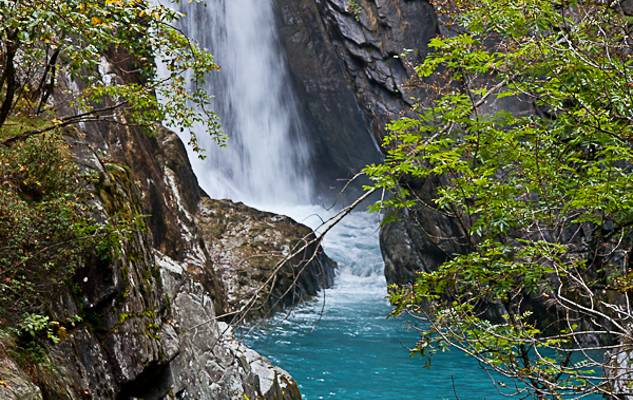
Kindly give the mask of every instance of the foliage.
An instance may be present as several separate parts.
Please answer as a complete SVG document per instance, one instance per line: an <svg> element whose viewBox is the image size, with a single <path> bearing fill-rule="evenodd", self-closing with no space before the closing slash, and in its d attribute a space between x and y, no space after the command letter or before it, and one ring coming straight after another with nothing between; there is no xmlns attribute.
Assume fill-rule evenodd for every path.
<svg viewBox="0 0 633 400"><path fill-rule="evenodd" d="M195 125L206 127L206 131L220 141L223 137L219 129L218 119L210 109L211 96L205 92L201 83L208 73L218 69L209 53L192 42L172 24L182 15L168 7L141 0L0 0L0 36L2 40L0 71L0 91L2 98L0 109L0 128L10 116L41 115L50 112L49 118L53 123L43 128L13 137L12 141L53 128L86 121L105 120L114 123L152 128L162 121L170 125L188 129ZM69 99L68 115L56 116L49 101L53 97L62 100ZM158 74L156 60L164 67L165 72ZM196 138L192 132L191 141L196 146Z"/></svg>
<svg viewBox="0 0 633 400"><path fill-rule="evenodd" d="M375 188L392 191L394 196L377 204L373 208L426 206L464 226L470 251L452 258L435 271L421 274L412 288L392 288L391 300L397 313L406 312L421 315L429 321L416 350L427 354L451 344L498 372L521 381L513 390L535 398L581 397L590 393L613 394L613 382L607 378L618 373L602 357L585 350L589 347L623 353L633 338L630 324L624 322L633 316L629 304L631 273L628 260L633 222L633 92L631 46L631 17L625 15L618 2L521 0L443 1L435 7L448 12L443 17L451 33L434 38L429 45L431 53L415 70L429 98L419 105L417 115L390 122L385 140L386 162L365 168ZM432 204L419 204L422 200L406 182L442 177L443 186L437 187ZM589 340L598 341L600 346L587 346Z"/></svg>
<svg viewBox="0 0 633 400"><path fill-rule="evenodd" d="M89 177L80 172L60 132L52 131L36 136L30 137L10 147L0 147L0 327L18 326L18 335L33 339L39 338L37 332L43 330L42 323L52 333L52 324L59 324L47 317L52 313L51 309L75 272L87 259L108 256L115 252L123 232L121 223L97 222L92 215L93 211L90 205ZM31 121L34 126L46 125L45 121ZM55 342L59 336L50 334L47 338ZM10 120L10 124L19 125L19 121Z"/></svg>
<svg viewBox="0 0 633 400"><path fill-rule="evenodd" d="M358 2L358 0L347 0L346 7L347 10L353 14L354 18L357 22L360 22L360 20L362 12L362 8Z"/></svg>
<svg viewBox="0 0 633 400"><path fill-rule="evenodd" d="M67 327L74 327L76 323L81 322L81 318L78 316L74 316L66 320L64 324L50 319L50 317L38 314L25 314L17 326L17 332L18 336L23 338L28 343L41 337L45 338L54 344L59 343L67 333Z"/></svg>

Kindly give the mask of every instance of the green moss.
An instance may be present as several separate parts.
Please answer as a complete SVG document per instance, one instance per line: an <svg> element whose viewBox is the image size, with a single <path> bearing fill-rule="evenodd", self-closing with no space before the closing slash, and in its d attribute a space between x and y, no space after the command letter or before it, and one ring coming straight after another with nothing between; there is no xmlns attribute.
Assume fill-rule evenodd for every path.
<svg viewBox="0 0 633 400"><path fill-rule="evenodd" d="M360 22L362 12L362 8L358 2L358 0L347 0L347 2L346 7L349 12L351 12L357 22Z"/></svg>
<svg viewBox="0 0 633 400"><path fill-rule="evenodd" d="M156 340L160 340L160 324L157 323L152 321L149 321L146 325L146 332L149 338Z"/></svg>
<svg viewBox="0 0 633 400"><path fill-rule="evenodd" d="M123 312L119 314L118 319L118 325L123 324L130 318L130 314L128 313Z"/></svg>
<svg viewBox="0 0 633 400"><path fill-rule="evenodd" d="M70 151L59 132L51 132L17 142L10 147L0 146L0 240L0 273L3 279L0 283L0 324L17 323L24 313L45 313L51 298L50 294L59 291L82 261L82 253L91 246L89 233L95 232L94 224L87 212L79 169L74 162ZM7 136L7 129L3 129L3 136ZM10 134L19 131L17 127Z"/></svg>

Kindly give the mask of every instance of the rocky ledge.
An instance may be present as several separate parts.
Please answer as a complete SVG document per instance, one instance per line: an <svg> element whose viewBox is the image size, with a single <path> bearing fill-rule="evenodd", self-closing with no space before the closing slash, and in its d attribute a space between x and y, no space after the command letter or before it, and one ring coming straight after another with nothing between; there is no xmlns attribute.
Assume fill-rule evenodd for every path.
<svg viewBox="0 0 633 400"><path fill-rule="evenodd" d="M66 131L78 164L93 175L98 175L89 207L95 210L98 219L106 221L123 213L147 216L123 242L119 254L106 262L88 258L68 284L68 289L54 295L51 318L62 322L79 315L82 321L66 327L58 345L42 341L40 359L35 361L24 356L23 349L10 337L0 337L0 399L27 399L246 399L292 400L302 398L291 376L236 340L229 326L220 321L222 316L241 308L252 298L256 316L261 316L298 302L332 283L334 265L317 244L308 246L280 267L280 261L312 237L312 230L285 217L260 212L242 204L210 199L199 188L182 143L174 133L161 128L153 138L129 127L91 123L78 130Z"/></svg>
<svg viewBox="0 0 633 400"><path fill-rule="evenodd" d="M226 294L226 314L234 316L230 319L253 319L270 316L273 312L298 303L317 294L320 289L330 287L333 283L336 263L330 259L316 241L316 237L311 229L285 216L259 211L240 203L223 200L214 200L206 198L201 201L197 218L199 227L208 252L213 260L215 268L225 286Z"/></svg>

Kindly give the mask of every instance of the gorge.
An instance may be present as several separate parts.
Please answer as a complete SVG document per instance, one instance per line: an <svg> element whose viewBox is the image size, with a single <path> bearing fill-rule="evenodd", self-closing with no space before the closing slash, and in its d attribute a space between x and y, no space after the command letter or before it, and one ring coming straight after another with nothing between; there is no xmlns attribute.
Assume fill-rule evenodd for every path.
<svg viewBox="0 0 633 400"><path fill-rule="evenodd" d="M187 2L164 0L28 0L0 5L0 95L0 398L13 400L166 399L170 400L463 399L629 399L633 379L629 255L633 248L630 111L630 0L570 9L539 0L463 2L414 0L206 0ZM216 116L226 137L226 146L218 144ZM585 59L604 50L607 54L598 63ZM590 35L608 38L595 49Z"/></svg>
<svg viewBox="0 0 633 400"><path fill-rule="evenodd" d="M377 46L364 51L362 62L368 64L359 70L346 70L355 59L341 61L319 20L317 5L338 16L333 25L342 32L357 30L359 36L366 29L343 3L288 2L268 0L216 0L194 8L184 6L183 30L195 40L208 46L224 70L209 81L209 91L216 94L215 104L229 138L227 148L217 148L211 140L201 143L210 153L202 161L192 149L189 154L201 187L213 197L242 201L253 207L289 216L319 232L328 226L325 222L352 197L347 192L338 195L335 190L361 167L380 158L375 142L380 139L384 123L406 108L403 100L394 99L407 77L404 67L392 58L397 48L418 41L412 35L425 35L433 29L434 20L419 10L422 3L407 11L421 27L412 32L402 31L403 42L352 42L347 46ZM369 214L362 205L325 235L324 250L339 264L332 288L326 288L316 298L265 321L249 323L240 336L248 345L291 373L297 381L304 399L450 399L457 393L476 393L479 399L504 398L475 363L455 351L438 357L432 370L424 369L422 360L409 358L407 351L416 341L416 331L403 319L387 320L389 309L383 263L379 245L380 216ZM363 14L363 18L397 19L396 12L377 2L374 16ZM374 32L389 37L400 27L411 22L402 17L390 32ZM374 107L385 113L367 117L366 110ZM346 76L365 71L355 84ZM354 93L356 83L367 87ZM403 239L396 234L393 241Z"/></svg>

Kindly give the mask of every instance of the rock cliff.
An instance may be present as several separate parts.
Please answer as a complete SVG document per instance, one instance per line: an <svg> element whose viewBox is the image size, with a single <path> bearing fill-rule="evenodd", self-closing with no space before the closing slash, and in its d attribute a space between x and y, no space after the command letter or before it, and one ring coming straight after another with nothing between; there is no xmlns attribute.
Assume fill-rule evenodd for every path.
<svg viewBox="0 0 633 400"><path fill-rule="evenodd" d="M230 327L219 320L222 315L232 310L247 296L267 298L266 306L269 311L293 304L331 283L334 265L317 245L313 245L286 264L279 264L287 250L300 246L297 242L312 235L309 229L287 218L264 213L226 201L211 201L200 189L190 166L184 146L175 134L161 127L152 137L130 126L96 123L65 131L65 136L81 169L99 178L90 183L91 201L87 205L100 220L110 220L123 214L143 216L126 235L116 256L106 261L87 257L63 291L54 294L52 313L55 320L63 321L78 315L82 321L66 326L58 344L42 343L44 353L37 363L22 356L23 349L11 337L3 338L0 347L0 399L126 399L130 398L229 399L301 399L297 386L289 375L234 339ZM270 278L275 284L258 291L262 282ZM255 263L250 259L255 251L265 256ZM246 265L251 269L246 280L239 277ZM225 249L231 243L244 244L240 249ZM257 316L269 315L259 310ZM315 258L303 260L309 254Z"/></svg>
<svg viewBox="0 0 633 400"><path fill-rule="evenodd" d="M320 173L327 174L330 180L349 178L369 162L378 161L381 157L378 145L383 135L386 122L409 109L412 93L406 83L413 72L400 55L404 49L412 49L411 57L416 60L425 55L427 40L437 32L437 21L432 8L426 1L384 0L275 0L282 44L288 56L289 69L302 106L303 113L311 130Z"/></svg>

